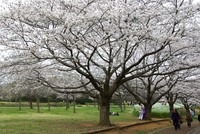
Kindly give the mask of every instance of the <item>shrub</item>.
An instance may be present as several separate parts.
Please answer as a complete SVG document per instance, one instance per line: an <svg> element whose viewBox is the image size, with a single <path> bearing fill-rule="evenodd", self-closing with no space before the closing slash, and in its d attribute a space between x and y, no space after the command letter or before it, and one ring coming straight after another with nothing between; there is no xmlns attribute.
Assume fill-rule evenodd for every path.
<svg viewBox="0 0 200 134"><path fill-rule="evenodd" d="M153 119L154 118L169 118L170 117L170 113L168 112L160 112L152 111L151 115Z"/></svg>
<svg viewBox="0 0 200 134"><path fill-rule="evenodd" d="M159 111L152 111L151 113L151 117L154 118L169 118L170 117L169 112L167 112L161 111L163 112ZM133 114L135 116L139 116L139 114L138 109L134 107Z"/></svg>

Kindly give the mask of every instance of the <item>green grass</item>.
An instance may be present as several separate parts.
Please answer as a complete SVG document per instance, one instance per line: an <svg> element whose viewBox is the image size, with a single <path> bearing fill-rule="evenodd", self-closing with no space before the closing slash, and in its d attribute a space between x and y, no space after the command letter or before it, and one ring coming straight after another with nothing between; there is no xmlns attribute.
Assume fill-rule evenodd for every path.
<svg viewBox="0 0 200 134"><path fill-rule="evenodd" d="M19 102L0 102L0 107L19 107ZM58 107L63 106L61 107L65 107L66 103L64 102L58 102L57 105ZM27 102L21 102L21 106L24 107L29 107L29 103ZM48 107L48 104L46 103L40 103L40 106L44 107ZM54 102L50 102L51 107L52 106L55 106L57 104ZM32 106L37 106L36 102L31 103L34 105Z"/></svg>
<svg viewBox="0 0 200 134"><path fill-rule="evenodd" d="M98 108L91 105L77 105L76 109L76 113L73 113L73 109L72 107L65 111L65 107L52 107L50 112L44 103L40 110L40 113L37 113L37 109L34 105L34 109L29 109L29 107L23 107L20 112L17 107L5 107L8 105L4 105L4 107L0 107L0 134L78 134L82 132L85 132L102 128L102 127L98 126L99 118L99 113ZM138 121L138 108L134 108L133 106L127 107L125 111L121 113L119 107L116 105L111 105L110 112L118 112L120 116L110 116L110 121L114 124L117 122L125 122ZM169 112L165 110L163 111L159 106L160 111L153 109L152 112L152 118L162 118L169 117ZM167 109L166 105L163 109ZM183 114L184 111L179 111ZM15 105L14 102L10 104Z"/></svg>
<svg viewBox="0 0 200 134"><path fill-rule="evenodd" d="M73 109L72 107L67 110L64 109L66 108L51 108L51 112L50 110L49 112L47 108L42 108L40 109L41 113L37 113L37 109L36 108L32 109L23 109L20 111L15 108L11 109L13 108L0 109L0 133L3 134L75 134L92 130L95 130L101 128L101 127L97 125L99 121L99 112L97 108L84 106L82 107L77 107L76 109L76 113L73 113ZM133 121L135 117L132 114L133 108L126 108L128 109L124 111L126 112L120 113L119 111L121 110L117 107L111 107L110 111L116 112L119 112L120 115L121 116L110 116L111 123L116 122L122 122Z"/></svg>

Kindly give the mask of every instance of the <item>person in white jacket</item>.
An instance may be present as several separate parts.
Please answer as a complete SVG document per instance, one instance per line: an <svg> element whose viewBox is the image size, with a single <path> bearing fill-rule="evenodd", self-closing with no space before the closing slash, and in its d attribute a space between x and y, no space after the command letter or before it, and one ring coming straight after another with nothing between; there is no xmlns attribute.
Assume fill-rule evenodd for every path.
<svg viewBox="0 0 200 134"><path fill-rule="evenodd" d="M143 107L141 103L139 103L139 120L142 120L143 118Z"/></svg>

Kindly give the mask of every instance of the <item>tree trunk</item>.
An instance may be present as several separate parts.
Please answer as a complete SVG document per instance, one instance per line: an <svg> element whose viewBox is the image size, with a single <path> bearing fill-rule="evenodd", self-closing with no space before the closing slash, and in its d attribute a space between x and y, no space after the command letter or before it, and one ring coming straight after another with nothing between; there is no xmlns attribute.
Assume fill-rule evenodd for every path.
<svg viewBox="0 0 200 134"><path fill-rule="evenodd" d="M75 105L76 105L75 101L75 97L73 95L73 113L76 113Z"/></svg>
<svg viewBox="0 0 200 134"><path fill-rule="evenodd" d="M145 118L143 119L147 120L151 120L151 115L152 105L145 105L146 111Z"/></svg>
<svg viewBox="0 0 200 134"><path fill-rule="evenodd" d="M190 108L188 104L186 103L184 104L183 104L186 110L186 111L190 113L190 109L189 111Z"/></svg>
<svg viewBox="0 0 200 134"><path fill-rule="evenodd" d="M40 113L40 109L39 102L40 101L38 97L36 97L37 105L37 109L39 114Z"/></svg>
<svg viewBox="0 0 200 134"><path fill-rule="evenodd" d="M50 105L49 96L48 99L48 111L50 111Z"/></svg>
<svg viewBox="0 0 200 134"><path fill-rule="evenodd" d="M123 112L122 103L123 102L119 102L119 106L122 113Z"/></svg>
<svg viewBox="0 0 200 134"><path fill-rule="evenodd" d="M173 108L175 102L176 102L178 94L175 94L175 95L171 92L169 93L168 93L166 97L169 105L170 117L171 118L173 110L174 110L174 106Z"/></svg>
<svg viewBox="0 0 200 134"><path fill-rule="evenodd" d="M65 96L66 104L66 111L69 107L69 105L68 94Z"/></svg>
<svg viewBox="0 0 200 134"><path fill-rule="evenodd" d="M32 98L30 95L29 100L30 109L33 109Z"/></svg>
<svg viewBox="0 0 200 134"><path fill-rule="evenodd" d="M126 110L125 102L126 103L124 100L124 110Z"/></svg>
<svg viewBox="0 0 200 134"><path fill-rule="evenodd" d="M171 118L174 107L173 108L173 103L169 103L170 114L170 118Z"/></svg>
<svg viewBox="0 0 200 134"><path fill-rule="evenodd" d="M111 126L109 114L110 112L110 99L108 96L107 98L105 97L103 98L101 98L100 105L100 120L99 125L104 126Z"/></svg>
<svg viewBox="0 0 200 134"><path fill-rule="evenodd" d="M19 109L21 112L21 95L19 95Z"/></svg>
<svg viewBox="0 0 200 134"><path fill-rule="evenodd" d="M66 111L68 108L68 103L66 99Z"/></svg>
<svg viewBox="0 0 200 134"><path fill-rule="evenodd" d="M119 105L121 112L123 112L122 105L122 101L121 96L118 96L119 104Z"/></svg>

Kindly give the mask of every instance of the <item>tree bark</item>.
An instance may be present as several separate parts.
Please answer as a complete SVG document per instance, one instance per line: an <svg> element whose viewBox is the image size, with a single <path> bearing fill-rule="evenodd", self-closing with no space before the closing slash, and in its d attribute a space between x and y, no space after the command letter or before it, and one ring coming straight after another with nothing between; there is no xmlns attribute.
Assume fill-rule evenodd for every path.
<svg viewBox="0 0 200 134"><path fill-rule="evenodd" d="M145 118L143 119L147 120L151 120L151 115L152 105L145 105L146 111Z"/></svg>
<svg viewBox="0 0 200 134"><path fill-rule="evenodd" d="M110 97L101 97L100 106L100 120L99 125L104 126L111 126L109 114L110 112Z"/></svg>
<svg viewBox="0 0 200 134"><path fill-rule="evenodd" d="M170 113L170 118L171 118L174 107L173 108L173 103L169 103L168 101L169 105Z"/></svg>

